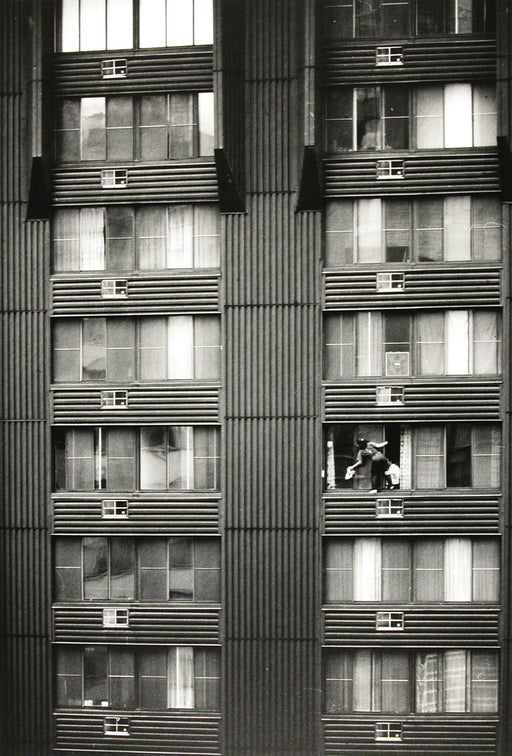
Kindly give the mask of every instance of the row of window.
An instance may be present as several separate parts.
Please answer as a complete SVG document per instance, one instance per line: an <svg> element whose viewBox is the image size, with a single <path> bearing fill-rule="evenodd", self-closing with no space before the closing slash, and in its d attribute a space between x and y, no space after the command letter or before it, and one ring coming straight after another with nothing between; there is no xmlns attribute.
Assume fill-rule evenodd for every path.
<svg viewBox="0 0 512 756"><path fill-rule="evenodd" d="M332 42L354 38L369 38L374 39L380 37L401 38L413 35L424 36L451 34L493 34L495 29L495 0L338 0L325 0L324 9L324 35L326 40Z"/></svg>
<svg viewBox="0 0 512 756"><path fill-rule="evenodd" d="M496 145L497 126L495 92L494 85L462 83L453 83L442 85L423 85L411 87L407 85L396 85L331 88L326 94L325 147L327 153L353 151L458 148Z"/></svg>
<svg viewBox="0 0 512 756"><path fill-rule="evenodd" d="M214 141L214 101L212 92L158 95L91 97L62 99L58 108L55 134L56 140L56 161L62 163L84 161L129 161L133 160L150 161L213 155Z"/></svg>
<svg viewBox="0 0 512 756"><path fill-rule="evenodd" d="M380 712L394 714L454 712L496 712L498 704L498 658L496 653L456 649L445 651L431 651L423 652L360 650L355 651L333 650L326 653L324 670L325 680L325 709L326 713L341 714L356 712Z"/></svg>
<svg viewBox="0 0 512 756"><path fill-rule="evenodd" d="M69 208L56 210L52 224L53 268L54 272L102 270L113 272L137 270L158 270L188 268L208 268L219 267L219 249L220 215L217 207L210 205L146 205L138 207L129 207Z"/></svg>
<svg viewBox="0 0 512 756"><path fill-rule="evenodd" d="M198 316L180 315L167 317L123 318L108 318L100 317L77 319L56 320L53 324L53 381L118 381L184 379L220 379L220 318L216 316Z"/></svg>
<svg viewBox="0 0 512 756"><path fill-rule="evenodd" d="M56 655L57 683L57 706L66 708L91 707L131 710L158 710L177 709L218 710L220 706L220 655L217 649L182 646L167 648L154 646L150 648L117 648L102 646L88 646L83 648L67 647L58 648Z"/></svg>
<svg viewBox="0 0 512 756"><path fill-rule="evenodd" d="M403 312L360 312L353 314L339 313L327 315L324 320L324 374L327 379L351 378L357 376L380 376L397 377L415 375L495 375L499 373L500 343L500 318L497 312L483 310L448 310L411 314Z"/></svg>
<svg viewBox="0 0 512 756"><path fill-rule="evenodd" d="M162 538L100 537L92 536L80 538L57 538L55 542L55 597L57 601L76 600L119 600L220 602L220 544L218 539L181 537Z"/></svg>
<svg viewBox="0 0 512 756"><path fill-rule="evenodd" d="M324 602L329 603L339 603L363 601L396 603L419 602L497 602L499 598L499 542L492 539L451 538L419 539L360 537L362 538L328 539L324 542Z"/></svg>
<svg viewBox="0 0 512 756"><path fill-rule="evenodd" d="M139 428L103 427L89 428L56 428L54 434L55 490L80 491L106 490L110 491L163 490L218 490L220 482L220 432L218 428L205 426L147 426Z"/></svg>
<svg viewBox="0 0 512 756"><path fill-rule="evenodd" d="M327 205L325 217L326 246L325 251L326 265L335 267L355 263L395 262L486 261L499 260L501 256L501 205L497 198L462 195L442 198L430 197L426 199L367 199L335 201Z"/></svg>
<svg viewBox="0 0 512 756"><path fill-rule="evenodd" d="M143 48L213 44L213 0L61 0L61 12L58 20L57 49L63 52L124 49L137 47Z"/></svg>
<svg viewBox="0 0 512 756"><path fill-rule="evenodd" d="M478 424L460 423L413 425L395 423L385 424L335 424L327 427L326 438L325 476L327 489L345 488L359 490L373 489L370 463L358 468L354 479L346 480L345 475L348 466L353 464L358 452L356 439L363 438L376 442L388 441L385 452L388 459L400 467L400 485L401 489L486 488L496 489L500 487L501 434L499 425L484 423Z"/></svg>

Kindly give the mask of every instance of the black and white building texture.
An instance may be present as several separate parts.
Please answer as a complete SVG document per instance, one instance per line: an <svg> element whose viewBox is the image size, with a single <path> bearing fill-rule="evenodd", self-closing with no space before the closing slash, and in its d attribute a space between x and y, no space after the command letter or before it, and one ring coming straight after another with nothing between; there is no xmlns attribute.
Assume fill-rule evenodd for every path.
<svg viewBox="0 0 512 756"><path fill-rule="evenodd" d="M512 201L512 7L503 0L0 0L2 388L2 499L0 518L0 747L1 756L360 756L510 756L512 749L510 475L510 208ZM380 445L401 476L371 480L371 459L347 476L362 438Z"/></svg>

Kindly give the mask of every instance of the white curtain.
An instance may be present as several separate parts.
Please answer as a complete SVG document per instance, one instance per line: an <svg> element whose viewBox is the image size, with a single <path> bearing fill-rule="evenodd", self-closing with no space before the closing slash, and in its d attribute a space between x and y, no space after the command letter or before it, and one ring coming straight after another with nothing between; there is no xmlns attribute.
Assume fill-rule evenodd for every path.
<svg viewBox="0 0 512 756"><path fill-rule="evenodd" d="M498 313L490 311L473 311L473 372L475 375L482 374L496 374L498 371L499 341L498 332Z"/></svg>
<svg viewBox="0 0 512 756"><path fill-rule="evenodd" d="M359 376L382 375L382 316L380 312L357 312L356 331L356 374Z"/></svg>
<svg viewBox="0 0 512 756"><path fill-rule="evenodd" d="M131 0L107 0L107 49L114 50L133 48L133 8Z"/></svg>
<svg viewBox="0 0 512 756"><path fill-rule="evenodd" d="M354 601L379 601L382 599L381 582L381 540L378 538L356 538L354 542Z"/></svg>
<svg viewBox="0 0 512 756"><path fill-rule="evenodd" d="M440 696L440 655L437 653L420 654L416 657L416 711L419 713L434 713L439 711L441 707Z"/></svg>
<svg viewBox="0 0 512 756"><path fill-rule="evenodd" d="M95 50L106 50L105 21L106 12L105 10L106 0L81 0L80 5L80 50L84 51Z"/></svg>
<svg viewBox="0 0 512 756"><path fill-rule="evenodd" d="M449 712L464 712L466 709L466 651L458 650L444 652L445 696L445 704L444 711Z"/></svg>
<svg viewBox="0 0 512 756"><path fill-rule="evenodd" d="M136 217L137 242L139 257L139 266L141 270L154 269L165 269L166 265L166 240L167 236L165 207L155 207L149 206L139 208Z"/></svg>
<svg viewBox="0 0 512 756"><path fill-rule="evenodd" d="M357 201L357 223L358 255L358 262L378 262L382 261L382 220L381 199L365 199Z"/></svg>
<svg viewBox="0 0 512 756"><path fill-rule="evenodd" d="M167 258L167 268L171 269L178 268L190 268L194 267L193 233L193 210L192 206L182 205L168 207L169 244Z"/></svg>
<svg viewBox="0 0 512 756"><path fill-rule="evenodd" d="M376 684L372 674L372 651L356 651L354 655L353 674L353 711L372 711L372 690Z"/></svg>
<svg viewBox="0 0 512 756"><path fill-rule="evenodd" d="M80 270L103 270L105 266L104 232L105 222L104 208L85 208L80 211L80 237L81 259Z"/></svg>
<svg viewBox="0 0 512 756"><path fill-rule="evenodd" d="M496 99L495 89L495 85L474 85L473 90L473 108L474 130L474 146L496 146L497 130Z"/></svg>
<svg viewBox="0 0 512 756"><path fill-rule="evenodd" d="M444 595L445 601L460 601L462 602L471 601L472 597L472 547L470 539L462 538L447 538L444 543Z"/></svg>
<svg viewBox="0 0 512 756"><path fill-rule="evenodd" d="M423 313L419 315L417 321L418 367L420 375L440 375L444 374L445 357L444 354L444 314L435 312L433 313Z"/></svg>
<svg viewBox="0 0 512 756"><path fill-rule="evenodd" d="M469 373L469 312L466 310L448 310L446 313L446 373L449 375L465 375Z"/></svg>
<svg viewBox="0 0 512 756"><path fill-rule="evenodd" d="M139 0L140 25L139 26L139 46L142 48L157 47L166 47L166 0Z"/></svg>
<svg viewBox="0 0 512 756"><path fill-rule="evenodd" d="M416 428L415 439L415 482L417 488L432 489L443 487L445 484L444 465L444 437L443 428L436 426L424 426Z"/></svg>
<svg viewBox="0 0 512 756"><path fill-rule="evenodd" d="M168 680L169 687L168 706L172 709L194 709L194 653L192 647L174 647L169 650L169 675Z"/></svg>
<svg viewBox="0 0 512 756"><path fill-rule="evenodd" d="M443 88L440 86L421 86L416 91L416 146L421 149L443 148Z"/></svg>
<svg viewBox="0 0 512 756"><path fill-rule="evenodd" d="M412 486L412 431L410 427L403 425L400 430L400 458L399 462L400 472L400 488L405 489L410 489Z"/></svg>
<svg viewBox="0 0 512 756"><path fill-rule="evenodd" d="M445 198L444 203L445 235L445 258L447 261L458 260L471 260L471 200L470 196L454 196Z"/></svg>
<svg viewBox="0 0 512 756"><path fill-rule="evenodd" d="M455 147L471 147L473 142L472 125L472 89L471 84L465 83L458 83L456 84L446 84L444 90L445 142L444 146L448 148Z"/></svg>
<svg viewBox="0 0 512 756"><path fill-rule="evenodd" d="M193 316L183 316L170 316L168 319L168 377L171 379L190 379L194 377L194 325Z"/></svg>
<svg viewBox="0 0 512 756"><path fill-rule="evenodd" d="M215 206L203 205L195 205L193 214L194 222L193 226L194 246L194 259L193 263L194 267L201 268L218 267L220 263L220 219L218 211Z"/></svg>

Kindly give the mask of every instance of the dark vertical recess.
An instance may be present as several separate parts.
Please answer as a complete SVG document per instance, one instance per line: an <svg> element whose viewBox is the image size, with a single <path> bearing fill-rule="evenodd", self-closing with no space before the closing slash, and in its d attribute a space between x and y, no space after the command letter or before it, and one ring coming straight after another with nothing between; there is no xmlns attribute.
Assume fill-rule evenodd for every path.
<svg viewBox="0 0 512 756"><path fill-rule="evenodd" d="M226 348L225 405L225 453L227 462L223 490L225 500L224 563L226 579L224 609L225 753L235 754L298 756L317 752L319 649L318 525L319 509L319 273L320 214L296 212L305 127L301 89L304 85L301 36L305 33L305 4L296 0L256 0L245 4L245 93L242 99L238 83L239 102L245 105L245 161L246 215L227 215L224 269L224 328Z"/></svg>
<svg viewBox="0 0 512 756"><path fill-rule="evenodd" d="M43 17L43 3L8 0L0 3L0 147L1 305L1 398L2 436L0 542L0 681L2 686L0 748L1 756L47 756L50 750L51 702L50 694L49 613L50 606L48 534L46 517L48 497L46 461L48 457L46 413L47 391L46 371L47 281L48 230L45 221L25 222L31 158L42 156L41 119Z"/></svg>

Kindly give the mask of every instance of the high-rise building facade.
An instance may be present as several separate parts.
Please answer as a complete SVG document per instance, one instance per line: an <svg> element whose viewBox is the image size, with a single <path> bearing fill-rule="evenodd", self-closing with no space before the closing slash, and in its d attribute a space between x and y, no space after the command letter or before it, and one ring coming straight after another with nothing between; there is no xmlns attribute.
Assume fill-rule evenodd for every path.
<svg viewBox="0 0 512 756"><path fill-rule="evenodd" d="M2 0L1 9L2 413L0 752L9 756L159 754L212 756L507 755L512 752L510 689L509 398L510 205L512 198L510 79L512 8L503 0Z"/></svg>

